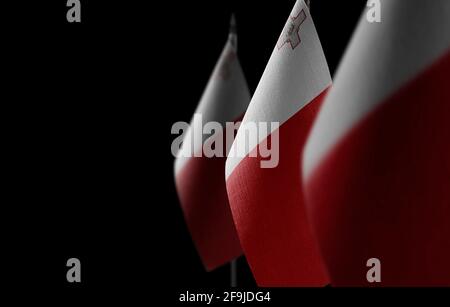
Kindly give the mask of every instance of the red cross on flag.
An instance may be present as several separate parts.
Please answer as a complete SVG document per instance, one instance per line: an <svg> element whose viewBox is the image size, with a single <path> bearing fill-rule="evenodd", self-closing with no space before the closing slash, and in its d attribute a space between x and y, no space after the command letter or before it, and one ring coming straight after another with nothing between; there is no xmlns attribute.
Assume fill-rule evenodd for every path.
<svg viewBox="0 0 450 307"><path fill-rule="evenodd" d="M231 209L242 247L258 285L263 286L323 286L329 282L314 238L311 232L304 205L300 169L301 153L311 126L327 90L331 85L331 78L324 54L312 19L305 2L301 0L296 3L274 50L246 113L226 163L226 181ZM258 148L274 146L273 137L279 135L279 153L278 166L271 168L262 168L264 156L257 154ZM251 123L271 123L278 122L279 128L259 131L258 139L246 143L247 135L243 127ZM235 152L245 153L231 156Z"/></svg>
<svg viewBox="0 0 450 307"><path fill-rule="evenodd" d="M206 143L225 144L225 132L217 133L211 137L203 134L203 126L196 127L195 118L201 116L201 121L205 124L215 122L225 128L227 122L234 122L242 118L250 100L250 96L247 84L236 54L236 35L234 31L234 21L232 21L230 36L214 70L196 110L191 126L185 135L182 146L175 163L175 175L177 191L190 233L205 267L209 271L234 259L242 254L228 202L224 176L224 171L226 155L209 157L203 150ZM200 143L196 135L200 131Z"/></svg>
<svg viewBox="0 0 450 307"><path fill-rule="evenodd" d="M300 34L299 36L300 27L306 19L306 14L304 10L302 10L295 16L290 16L287 24L284 29L277 44L278 49L281 49L286 43L290 43L292 50L299 45L301 41Z"/></svg>
<svg viewBox="0 0 450 307"><path fill-rule="evenodd" d="M381 5L381 23L369 23L364 14L338 72L335 83L318 116L304 152L303 173L309 214L333 285L367 286L371 285L394 286L450 286L450 41L450 0L382 0ZM381 283L369 284L367 261L376 257L380 262Z"/></svg>

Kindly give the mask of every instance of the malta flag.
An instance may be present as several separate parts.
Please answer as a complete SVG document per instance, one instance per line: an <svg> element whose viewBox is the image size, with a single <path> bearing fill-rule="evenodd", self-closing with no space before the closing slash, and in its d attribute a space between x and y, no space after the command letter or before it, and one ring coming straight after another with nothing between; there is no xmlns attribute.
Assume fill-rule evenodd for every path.
<svg viewBox="0 0 450 307"><path fill-rule="evenodd" d="M237 57L235 25L233 17L229 38L214 70L197 108L190 128L185 135L182 147L175 164L175 177L177 190L187 224L196 247L205 267L209 271L234 259L242 254L228 202L224 176L226 153L221 157L207 157L203 151L203 144L208 142L220 144L225 136L221 134L214 136L203 135L198 143L198 138L195 134L202 133L203 126L195 127L194 119L201 117L202 123L217 122L225 128L226 122L233 122L241 119L250 101L250 95L245 78ZM221 138L220 143L215 140L210 138ZM191 158L189 153L194 153Z"/></svg>
<svg viewBox="0 0 450 307"><path fill-rule="evenodd" d="M450 0L386 0L381 2L381 23L370 23L364 15L338 72L335 83L314 125L304 153L303 171L308 209L332 283L339 286L446 286L450 284Z"/></svg>
<svg viewBox="0 0 450 307"><path fill-rule="evenodd" d="M246 113L226 163L226 177L227 189L233 216L243 250L258 285L263 286L325 286L328 282L316 242L312 235L304 204L300 171L302 150L308 134L325 95L332 82L324 54L312 19L306 3L302 0L296 2L274 50ZM264 157L258 153L260 148L275 148L275 143L279 143L278 166L271 168L262 168ZM252 123L260 124L278 122L280 126L274 130L272 124L268 125L269 129L260 129L258 139L249 140L243 127Z"/></svg>

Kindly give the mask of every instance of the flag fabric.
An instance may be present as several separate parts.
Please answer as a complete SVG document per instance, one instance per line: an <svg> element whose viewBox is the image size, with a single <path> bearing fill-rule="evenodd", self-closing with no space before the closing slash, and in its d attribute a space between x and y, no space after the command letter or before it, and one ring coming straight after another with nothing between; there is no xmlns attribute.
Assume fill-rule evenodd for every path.
<svg viewBox="0 0 450 307"><path fill-rule="evenodd" d="M224 176L226 153L221 157L209 157L203 153L203 145L207 142L216 142L218 138L224 138L225 132L211 137L203 136L200 142L192 141L194 137L193 122L185 135L182 146L175 163L175 178L177 191L187 224L193 240L204 265L207 270L212 270L240 256L242 252L229 207ZM225 122L234 122L242 118L250 100L249 90L242 70L237 57L235 25L233 17L229 38L214 70L195 112L195 116L201 116L202 123L216 122L221 124L225 129ZM195 156L189 157L189 152L193 152Z"/></svg>
<svg viewBox="0 0 450 307"><path fill-rule="evenodd" d="M331 85L331 78L324 54L312 19L305 1L297 1L276 45L244 118L226 163L226 177L227 189L233 216L243 250L258 285L263 286L323 286L329 282L318 251L316 242L312 235L305 211L299 170L301 163L300 155L308 133L327 90ZM261 168L262 156L254 153L261 146L271 146L272 138L277 133L279 140L279 157L278 166L271 168ZM264 123L279 122L279 128L275 130L259 131L258 139L246 143L241 141L247 137L242 127L249 123ZM243 151L243 155L231 154Z"/></svg>
<svg viewBox="0 0 450 307"><path fill-rule="evenodd" d="M342 286L446 286L450 285L450 51L450 0L421 1L385 0L381 3L381 23L369 23L364 15L341 64L333 86L314 125L304 153L303 172L308 212L333 285ZM369 283L367 261L374 258L380 261L381 283Z"/></svg>

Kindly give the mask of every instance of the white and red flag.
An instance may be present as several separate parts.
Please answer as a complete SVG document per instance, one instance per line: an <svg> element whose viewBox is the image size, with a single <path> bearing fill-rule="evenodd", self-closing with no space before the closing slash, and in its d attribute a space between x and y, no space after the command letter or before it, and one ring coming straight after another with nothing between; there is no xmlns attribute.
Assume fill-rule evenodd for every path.
<svg viewBox="0 0 450 307"><path fill-rule="evenodd" d="M325 94L332 83L325 57L312 19L306 3L302 0L296 2L269 61L244 118L226 163L226 173L227 189L233 216L243 249L258 285L263 286L324 286L328 281L305 211L300 173L301 153L308 133ZM259 152L261 148L269 148L279 144L279 155L276 167L264 168L265 157ZM247 132L243 127L253 123L260 124L278 122L280 127L269 124L270 129L260 129L257 139L248 137Z"/></svg>
<svg viewBox="0 0 450 307"><path fill-rule="evenodd" d="M303 170L308 211L333 285L432 286L450 285L450 0L383 0L381 4L381 23L370 23L364 14L336 77L336 81L322 108L305 148ZM381 283L369 283L377 273L369 269L379 264Z"/></svg>
<svg viewBox="0 0 450 307"><path fill-rule="evenodd" d="M187 224L193 240L204 265L208 271L226 263L241 255L242 252L229 207L224 176L224 172L226 157L225 131L221 132L214 128L208 130L214 135L210 136L204 134L203 123L207 128L212 122L219 123L224 130L227 122L235 122L242 118L250 100L250 95L245 78L237 57L236 48L237 39L235 31L234 18L232 20L229 38L209 81L197 108L191 125L184 138L182 146L175 163L175 176L177 190ZM209 148L213 147L215 152L222 151L222 155L211 156L203 151L205 144L209 144ZM198 136L199 130L202 135ZM200 122L195 119L200 118Z"/></svg>

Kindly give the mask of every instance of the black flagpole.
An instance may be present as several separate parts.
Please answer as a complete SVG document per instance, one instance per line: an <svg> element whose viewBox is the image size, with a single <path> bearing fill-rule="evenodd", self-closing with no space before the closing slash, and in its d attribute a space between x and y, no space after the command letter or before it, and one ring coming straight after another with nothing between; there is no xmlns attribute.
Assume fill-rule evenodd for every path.
<svg viewBox="0 0 450 307"><path fill-rule="evenodd" d="M229 39L236 52L237 52L237 33L236 20L234 14L232 14L230 22L229 35ZM237 259L233 259L230 264L230 284L232 288L237 287Z"/></svg>
<svg viewBox="0 0 450 307"><path fill-rule="evenodd" d="M230 284L232 288L238 287L237 286L237 258L233 260L232 260L230 264Z"/></svg>

